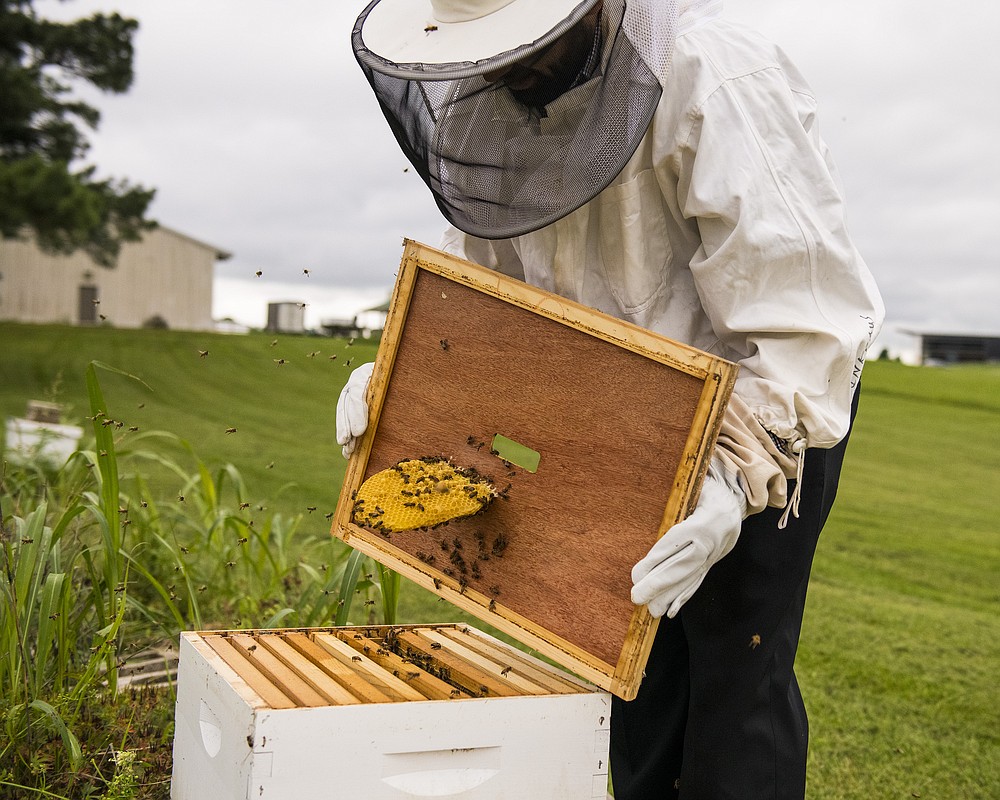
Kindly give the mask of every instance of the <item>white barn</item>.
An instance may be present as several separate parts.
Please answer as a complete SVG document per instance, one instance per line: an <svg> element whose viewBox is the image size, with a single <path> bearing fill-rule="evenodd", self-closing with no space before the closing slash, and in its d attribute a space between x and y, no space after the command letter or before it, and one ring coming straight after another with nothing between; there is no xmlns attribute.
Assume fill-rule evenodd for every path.
<svg viewBox="0 0 1000 800"><path fill-rule="evenodd" d="M82 250L68 256L45 254L30 240L0 240L0 320L34 323L57 323L86 325L107 324L123 328L154 326L188 330L208 330L212 328L212 288L215 262L231 257L230 253L164 226L145 233L141 241L123 243L116 267L101 268Z"/></svg>

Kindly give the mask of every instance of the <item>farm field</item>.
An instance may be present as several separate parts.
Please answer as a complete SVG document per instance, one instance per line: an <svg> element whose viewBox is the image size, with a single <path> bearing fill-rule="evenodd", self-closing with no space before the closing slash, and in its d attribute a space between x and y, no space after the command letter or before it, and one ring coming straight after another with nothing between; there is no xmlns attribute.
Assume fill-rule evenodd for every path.
<svg viewBox="0 0 1000 800"><path fill-rule="evenodd" d="M996 701L1000 652L1000 366L918 368L877 360L866 367L860 413L851 441L837 505L821 539L809 595L797 671L811 716L810 799L1000 798L1000 706ZM87 365L96 360L118 371L97 370L108 416L125 424L116 436L124 491L140 491L174 503L194 486L192 477L233 467L247 487L249 501L295 523L282 543L281 561L295 578L270 585L297 590L344 546L329 541L329 515L335 508L344 464L334 437L335 401L352 367L374 358L375 342L258 333L242 336L167 331L0 324L0 413L22 416L28 399L61 401L69 421L88 427ZM469 619L432 595L404 582L399 595L398 622L434 622ZM263 625L265 618L247 617L266 606L233 602L204 606L202 621L213 626ZM230 570L226 591L249 597L257 590L251 571ZM153 788L130 797L164 797L163 778L150 766L145 781ZM6 531L13 505L5 483L0 501ZM355 604L349 621L362 623L369 607ZM129 458L140 450L160 457ZM147 620L135 630L154 633ZM276 607L296 601L276 596ZM0 782L6 767L0 755Z"/></svg>

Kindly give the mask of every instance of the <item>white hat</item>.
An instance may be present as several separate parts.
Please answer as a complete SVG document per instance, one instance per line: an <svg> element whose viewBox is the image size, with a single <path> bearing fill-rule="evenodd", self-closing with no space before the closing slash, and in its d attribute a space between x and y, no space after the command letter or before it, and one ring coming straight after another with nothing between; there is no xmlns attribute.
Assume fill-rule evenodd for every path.
<svg viewBox="0 0 1000 800"><path fill-rule="evenodd" d="M364 48L384 60L398 64L447 64L478 62L530 43L540 47L549 43L587 13L600 0L374 0L359 18Z"/></svg>

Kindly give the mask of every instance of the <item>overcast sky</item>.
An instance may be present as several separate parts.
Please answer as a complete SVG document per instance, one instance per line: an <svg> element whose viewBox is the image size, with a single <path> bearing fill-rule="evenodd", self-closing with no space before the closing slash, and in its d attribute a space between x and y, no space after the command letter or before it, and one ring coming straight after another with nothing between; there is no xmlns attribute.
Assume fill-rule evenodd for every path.
<svg viewBox="0 0 1000 800"><path fill-rule="evenodd" d="M89 97L103 112L90 155L102 177L121 177L158 190L151 214L160 222L234 254L216 268L215 314L262 326L270 299L307 302L307 325L326 317L346 317L389 296L404 236L436 245L443 223L426 188L404 161L350 52L350 30L364 0L37 0L35 9L44 16L66 18L116 10L141 22L136 41L136 80L128 95ZM889 311L881 345L905 353L915 342L904 330L1000 333L1000 5L993 0L957 0L949 4L919 0L726 0L726 16L754 26L782 46L810 82L820 100L821 127L842 172L853 236L880 284Z"/></svg>

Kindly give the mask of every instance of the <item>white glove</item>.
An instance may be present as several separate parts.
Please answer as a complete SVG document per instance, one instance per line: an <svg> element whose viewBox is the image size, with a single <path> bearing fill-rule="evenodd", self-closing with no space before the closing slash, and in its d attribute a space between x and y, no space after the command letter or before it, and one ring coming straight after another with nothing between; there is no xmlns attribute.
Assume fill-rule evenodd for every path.
<svg viewBox="0 0 1000 800"><path fill-rule="evenodd" d="M366 399L367 388L374 368L374 363L370 362L361 365L353 370L339 397L336 412L336 432L338 444L342 445L343 457L348 458L353 453L357 440L365 431L368 425L368 407Z"/></svg>
<svg viewBox="0 0 1000 800"><path fill-rule="evenodd" d="M733 549L739 535L747 504L746 496L735 478L714 457L703 483L696 507L689 516L669 529L653 546L645 557L636 564L632 571L633 588L631 594L632 601L638 605L646 604L652 617L674 617L686 601L693 596L710 568Z"/></svg>

